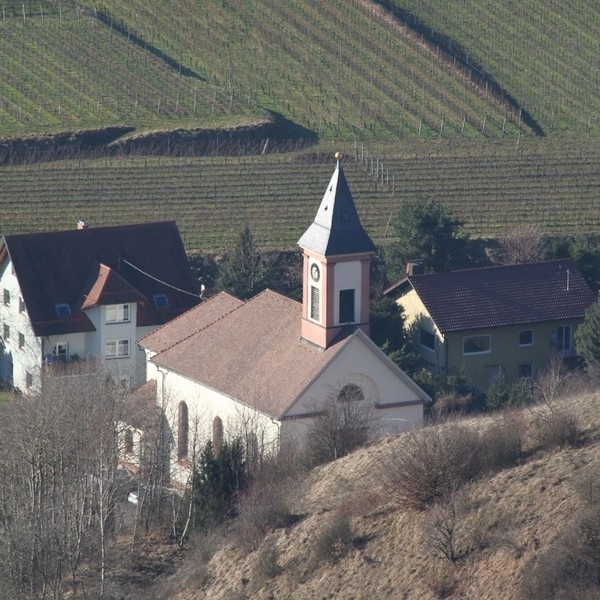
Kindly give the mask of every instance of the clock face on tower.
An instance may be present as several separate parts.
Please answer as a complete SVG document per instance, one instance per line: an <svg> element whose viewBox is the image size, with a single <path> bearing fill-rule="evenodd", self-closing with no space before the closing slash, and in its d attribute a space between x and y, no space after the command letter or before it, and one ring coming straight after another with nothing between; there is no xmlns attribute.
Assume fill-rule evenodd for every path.
<svg viewBox="0 0 600 600"><path fill-rule="evenodd" d="M317 264L313 264L311 267L310 271L311 277L314 282L318 282L320 278L320 272L319 268Z"/></svg>

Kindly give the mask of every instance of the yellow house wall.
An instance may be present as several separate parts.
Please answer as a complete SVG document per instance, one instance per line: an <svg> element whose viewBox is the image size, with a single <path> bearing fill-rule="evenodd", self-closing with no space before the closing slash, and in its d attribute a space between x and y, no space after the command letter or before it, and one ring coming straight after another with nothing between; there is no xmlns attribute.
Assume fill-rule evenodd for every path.
<svg viewBox="0 0 600 600"><path fill-rule="evenodd" d="M423 303L416 292L412 289L396 301L403 307L406 327L414 327L413 338L414 346L424 360L431 371L442 375L454 372L464 372L473 386L484 392L489 386L489 371L497 366L501 366L508 383L514 383L519 378L519 365L531 364L534 377L540 374L546 367L553 356L557 355L556 347L552 342L552 336L560 325L571 325L573 334L581 319L547 322L535 324L475 330L449 334L444 337L436 326ZM463 355L463 338L468 335L490 334L492 338L491 353ZM420 345L419 330L421 326L436 336L436 347L435 351ZM528 329L533 330L533 346L519 346L519 332ZM563 357L574 355L574 340L572 336L571 343L571 352L558 356Z"/></svg>
<svg viewBox="0 0 600 600"><path fill-rule="evenodd" d="M448 365L449 372L461 370L466 374L471 384L478 389L485 391L489 386L489 369L500 365L508 383L514 383L519 377L519 365L532 364L534 378L546 368L553 356L567 357L574 355L574 340L571 338L571 352L563 354L557 353L556 346L552 341L553 335L560 325L571 325L573 335L579 320L568 320L516 326L466 331L447 335L446 342L449 356ZM491 334L491 353L463 355L463 339L468 335ZM533 346L519 346L519 333L523 330L533 330Z"/></svg>

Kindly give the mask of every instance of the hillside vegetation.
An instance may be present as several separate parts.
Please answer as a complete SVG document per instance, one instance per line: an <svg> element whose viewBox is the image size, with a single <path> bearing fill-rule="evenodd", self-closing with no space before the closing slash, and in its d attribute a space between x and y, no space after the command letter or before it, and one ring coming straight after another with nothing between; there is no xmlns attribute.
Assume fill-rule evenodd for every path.
<svg viewBox="0 0 600 600"><path fill-rule="evenodd" d="M286 493L297 522L285 527L272 527L263 538L251 537L248 529L238 525L211 538L198 532L194 548L177 574L144 591L144 598L170 597L178 600L267 598L296 599L330 598L431 600L446 598L489 600L547 600L551 598L595 599L599 590L594 574L600 569L596 548L600 534L597 500L600 487L598 391L577 392L554 403L531 410L434 426L429 440L460 437L466 449L477 434L486 440L483 452L488 457L519 447L521 458L512 457L504 465L456 490L445 498L439 497L418 508L408 506L389 477L406 454L414 452L413 440L424 439L423 432L384 440L314 471L302 485L296 483ZM550 438L539 435L553 414L569 415L581 428L578 438L568 441L555 431ZM274 493L267 502L279 506L280 498ZM254 506L254 517L265 513ZM464 465L452 464L452 468L461 469Z"/></svg>

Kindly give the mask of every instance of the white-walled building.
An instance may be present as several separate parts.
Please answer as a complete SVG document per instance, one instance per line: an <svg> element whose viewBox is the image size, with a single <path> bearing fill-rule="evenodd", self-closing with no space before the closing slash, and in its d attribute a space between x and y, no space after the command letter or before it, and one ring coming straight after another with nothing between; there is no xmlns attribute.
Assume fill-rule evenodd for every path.
<svg viewBox="0 0 600 600"><path fill-rule="evenodd" d="M314 221L298 242L304 252L303 273L303 302L299 303L267 289L245 303L224 292L214 296L141 340L148 356L147 377L156 381L158 402L165 410L172 434L175 462L185 472L195 435L202 446L214 431L223 430L226 436L252 432L260 446L267 447L293 438L302 441L324 401L343 400L348 392L372 408L375 431L380 434L401 431L422 421L424 403L430 400L423 390L392 362L369 338L369 271L374 245L361 225L342 169L338 162ZM175 478L183 477L176 467L173 473Z"/></svg>
<svg viewBox="0 0 600 600"><path fill-rule="evenodd" d="M89 228L83 224L74 230L10 235L4 237L0 251L0 380L29 394L41 391L43 378L65 372L65 365L72 363L89 367L98 362L126 386L135 386L145 381L145 354L137 347L137 340L196 304L195 286L178 230L173 221L112 227Z"/></svg>

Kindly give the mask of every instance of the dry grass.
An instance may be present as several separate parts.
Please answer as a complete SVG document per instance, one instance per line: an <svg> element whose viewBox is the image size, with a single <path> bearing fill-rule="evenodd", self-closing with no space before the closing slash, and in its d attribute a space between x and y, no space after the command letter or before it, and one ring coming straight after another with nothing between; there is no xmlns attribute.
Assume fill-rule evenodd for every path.
<svg viewBox="0 0 600 600"><path fill-rule="evenodd" d="M228 541L205 566L210 577L202 587L180 588L168 596L180 600L243 598L299 600L326 598L434 600L446 597L483 600L502 600L519 597L532 566L556 544L573 523L573 515L582 514L589 498L597 498L597 458L600 447L600 392L583 391L580 396L568 398L568 407L581 427L578 446L559 446L543 452L532 438L536 409L521 413L519 429L511 428L511 421L501 415L460 422L479 431L509 427L526 453L518 464L469 483L454 514L439 508L416 511L400 507L388 493L379 476L377 466L402 447L407 436L385 440L311 472L305 482L304 493L294 498L293 512L306 515L304 519L289 527L272 530L254 551L249 552ZM352 541L335 560L310 561L315 554L315 539L341 514ZM446 523L455 519L455 552L451 561L441 552L432 552L431 543L440 537L426 538L432 526ZM503 443L495 450L503 456L505 449Z"/></svg>

